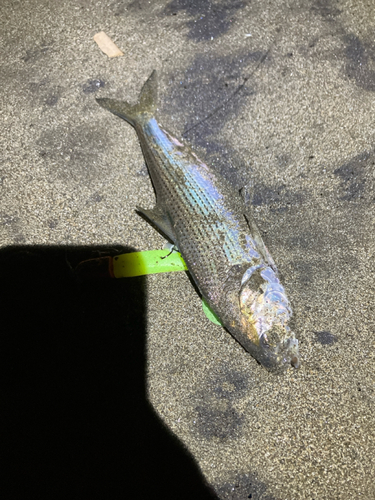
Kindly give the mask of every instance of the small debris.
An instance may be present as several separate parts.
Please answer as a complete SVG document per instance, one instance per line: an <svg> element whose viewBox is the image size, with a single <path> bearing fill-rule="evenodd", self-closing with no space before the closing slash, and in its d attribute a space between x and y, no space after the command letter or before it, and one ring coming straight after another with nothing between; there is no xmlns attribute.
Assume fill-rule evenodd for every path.
<svg viewBox="0 0 375 500"><path fill-rule="evenodd" d="M99 79L96 79L92 80L88 80L84 86L83 87L83 92L86 94L93 93L97 91L101 88L105 86L105 82Z"/></svg>
<svg viewBox="0 0 375 500"><path fill-rule="evenodd" d="M124 55L124 54L108 36L105 32L102 31L98 33L93 37L94 40L98 45L101 50L109 57L116 57Z"/></svg>

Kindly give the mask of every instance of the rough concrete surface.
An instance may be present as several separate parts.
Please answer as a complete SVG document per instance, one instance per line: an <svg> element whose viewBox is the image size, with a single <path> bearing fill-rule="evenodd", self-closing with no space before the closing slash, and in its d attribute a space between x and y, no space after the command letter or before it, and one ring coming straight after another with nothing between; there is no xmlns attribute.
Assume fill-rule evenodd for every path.
<svg viewBox="0 0 375 500"><path fill-rule="evenodd" d="M250 182L254 183L254 215L278 268L294 311L293 328L300 343L302 366L277 377L258 365L225 330L209 322L202 312L200 299L185 272L144 278L146 359L138 376L144 379L149 403L172 440L173 434L202 482L202 499L206 493L203 477L220 499L375 499L375 354L374 303L375 44L373 34L374 2L350 0L206 1L200 0L112 1L2 0L1 5L1 94L0 239L3 251L2 266L28 251L40 256L40 248L65 249L121 246L139 250L161 248L165 240L134 211L136 205L153 207L154 195L135 133L129 125L97 106L95 96L113 96L135 102L142 85L155 67L159 73L159 121L176 136L189 141L202 159L216 167L238 188ZM16 337L8 315L3 352L8 358L6 412L11 414L9 449L15 451L14 435L23 441L8 461L15 477L28 478L30 488L51 471L65 438L56 441L57 430L50 430L47 438L32 422L21 435L22 389L37 368L20 375L19 351L27 360L22 334ZM129 297L125 287L114 282L94 286L105 302L104 289L116 302L116 314L102 331L94 365L102 365L101 352L105 352L106 390L116 384L115 403L108 395L105 401L111 415L90 427L90 454L85 453L86 440L77 448L72 440L70 455L76 467L100 453L92 443L92 435L107 453L113 452L108 437L120 456L127 445L123 435L102 434L110 426L127 427L120 417L133 408L127 392L136 378L122 386L123 372L111 371L111 358L119 368L129 341L123 338L128 327L121 311ZM93 351L91 336L79 337L85 322L81 317L76 333L67 335L67 370L71 353ZM92 37L103 29L126 55L111 59L100 52ZM166 473L164 484L165 498L183 498L190 475L169 481ZM120 467L113 453L112 484L119 480L117 494L131 482L126 460ZM29 300L21 288L32 285L25 266L13 299ZM87 391L77 356L77 374L69 371L73 386L80 379L82 395ZM57 377L52 364L34 383L39 387L47 377ZM82 312L71 300L60 321L74 309L77 318ZM166 449L161 438L153 465L161 460ZM155 487L151 483L148 494L140 490L132 498L151 498ZM40 361L53 358L60 347L55 343ZM48 438L56 444L53 453L42 448ZM37 337L27 345L37 351L42 340ZM138 480L148 484L151 465ZM81 479L92 484L88 465ZM50 484L49 498L62 481ZM102 397L105 391L97 393L91 388L90 398ZM44 396L31 403L34 413ZM71 474L68 457L63 474ZM53 322L48 335L54 339ZM134 428L141 440L142 429Z"/></svg>

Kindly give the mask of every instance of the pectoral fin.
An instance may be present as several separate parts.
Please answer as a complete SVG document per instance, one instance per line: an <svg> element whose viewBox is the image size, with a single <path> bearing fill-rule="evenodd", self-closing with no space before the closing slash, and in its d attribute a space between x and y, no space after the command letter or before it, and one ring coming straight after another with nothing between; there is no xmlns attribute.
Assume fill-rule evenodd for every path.
<svg viewBox="0 0 375 500"><path fill-rule="evenodd" d="M254 194L254 188L253 184L249 184L241 189L240 193L243 199L244 205L244 215L249 227L252 237L256 243L258 252L260 253L266 263L270 266L277 272L277 268L273 259L264 243L259 230L254 220L253 216L252 201Z"/></svg>
<svg viewBox="0 0 375 500"><path fill-rule="evenodd" d="M250 182L245 186L241 188L239 192L242 198L245 205L246 209L251 211L252 202L254 195L254 186L252 182Z"/></svg>
<svg viewBox="0 0 375 500"><path fill-rule="evenodd" d="M153 209L144 209L138 206L136 207L137 211L144 215L149 221L153 224L163 233L174 243L176 243L173 229L169 219L167 215L156 205Z"/></svg>

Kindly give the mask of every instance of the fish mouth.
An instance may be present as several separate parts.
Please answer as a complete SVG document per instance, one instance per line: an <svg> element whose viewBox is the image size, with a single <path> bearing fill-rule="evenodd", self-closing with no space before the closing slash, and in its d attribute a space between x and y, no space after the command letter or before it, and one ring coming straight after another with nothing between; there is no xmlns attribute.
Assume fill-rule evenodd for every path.
<svg viewBox="0 0 375 500"><path fill-rule="evenodd" d="M298 340L292 337L281 342L272 347L266 339L262 338L258 347L255 357L267 370L274 372L281 372L292 366L296 369L300 367L300 360Z"/></svg>
<svg viewBox="0 0 375 500"><path fill-rule="evenodd" d="M264 324L256 324L247 317L243 315L240 329L228 329L234 336L255 359L269 371L275 372L282 371L291 366L298 368L300 367L300 360L298 339L295 338L294 334L288 326L282 323L274 322L265 330Z"/></svg>

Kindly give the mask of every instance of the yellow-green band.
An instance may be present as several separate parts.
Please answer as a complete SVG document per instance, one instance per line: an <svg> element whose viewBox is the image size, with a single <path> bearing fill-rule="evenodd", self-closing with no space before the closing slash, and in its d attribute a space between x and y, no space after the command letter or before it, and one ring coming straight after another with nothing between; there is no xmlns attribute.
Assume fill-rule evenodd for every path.
<svg viewBox="0 0 375 500"><path fill-rule="evenodd" d="M183 271L187 271L187 267L180 253L175 251L172 252L166 249L167 250L153 250L123 254L113 258L113 273L116 278L129 277L168 272Z"/></svg>

